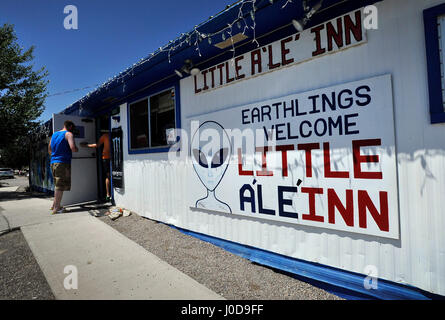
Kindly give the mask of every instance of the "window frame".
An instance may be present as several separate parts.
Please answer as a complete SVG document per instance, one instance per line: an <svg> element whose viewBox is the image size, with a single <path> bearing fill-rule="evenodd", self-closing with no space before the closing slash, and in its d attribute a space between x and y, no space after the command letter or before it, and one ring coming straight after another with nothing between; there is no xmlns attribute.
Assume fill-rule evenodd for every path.
<svg viewBox="0 0 445 320"><path fill-rule="evenodd" d="M439 41L438 22L438 17L445 14L445 4L440 5L423 10L424 23L425 39L427 65L428 79L429 101L430 120L432 124L439 123L445 123L445 112L444 99L442 91L442 79L440 66L441 62Z"/></svg>
<svg viewBox="0 0 445 320"><path fill-rule="evenodd" d="M169 151L171 147L170 145L164 146L150 147L151 141L151 111L150 98L154 96L169 90L174 90L175 129L181 129L180 114L180 107L179 103L180 99L178 98L179 92L179 87L178 83L173 85L167 86L154 90L147 92L135 99L127 102L127 122L128 144L128 154L135 154L158 153L164 153ZM148 134L149 147L143 148L131 148L131 131L130 106L135 103L139 102L146 99L147 99L148 109L148 130L147 134Z"/></svg>

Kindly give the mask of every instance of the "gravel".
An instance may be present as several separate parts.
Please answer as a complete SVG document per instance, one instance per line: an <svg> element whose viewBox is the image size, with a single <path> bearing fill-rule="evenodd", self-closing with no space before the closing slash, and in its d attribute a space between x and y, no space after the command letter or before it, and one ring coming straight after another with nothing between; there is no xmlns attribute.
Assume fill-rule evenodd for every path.
<svg viewBox="0 0 445 320"><path fill-rule="evenodd" d="M233 254L214 245L183 233L164 224L145 218L133 213L130 217L121 217L113 221L107 215L98 218L106 223L153 254L225 298L232 300L340 300L340 298L319 288L272 269L253 263L248 260Z"/></svg>
<svg viewBox="0 0 445 320"><path fill-rule="evenodd" d="M17 230L0 236L0 300L54 300L55 298L47 282L45 277L40 268L21 231Z"/></svg>

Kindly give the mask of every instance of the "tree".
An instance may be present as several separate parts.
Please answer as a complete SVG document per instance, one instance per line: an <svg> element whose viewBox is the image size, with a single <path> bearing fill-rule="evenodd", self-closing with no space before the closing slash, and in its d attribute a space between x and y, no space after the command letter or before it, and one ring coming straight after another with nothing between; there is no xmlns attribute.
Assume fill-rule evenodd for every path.
<svg viewBox="0 0 445 320"><path fill-rule="evenodd" d="M29 155L29 137L39 123L36 120L42 113L44 109L44 103L46 96L46 87L48 83L46 79L48 74L44 67L34 72L32 65L34 46L24 51L17 42L17 38L12 25L8 24L4 24L0 29L0 148L2 156L0 162L11 161L6 159L17 152ZM24 164L17 163L12 167L18 167ZM28 161L22 157L19 162Z"/></svg>

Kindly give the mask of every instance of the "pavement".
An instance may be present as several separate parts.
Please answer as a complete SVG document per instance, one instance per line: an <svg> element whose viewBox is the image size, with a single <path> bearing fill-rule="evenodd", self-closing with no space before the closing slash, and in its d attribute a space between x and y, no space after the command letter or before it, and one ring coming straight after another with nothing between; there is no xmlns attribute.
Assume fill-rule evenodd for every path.
<svg viewBox="0 0 445 320"><path fill-rule="evenodd" d="M97 299L118 300L133 299L174 300L219 300L223 298L195 280L178 270L90 214L91 207L83 206L69 208L67 213L51 215L49 209L53 199L46 197L36 197L23 192L17 192L17 187L0 187L0 233L15 230L21 230L48 283L56 299Z"/></svg>

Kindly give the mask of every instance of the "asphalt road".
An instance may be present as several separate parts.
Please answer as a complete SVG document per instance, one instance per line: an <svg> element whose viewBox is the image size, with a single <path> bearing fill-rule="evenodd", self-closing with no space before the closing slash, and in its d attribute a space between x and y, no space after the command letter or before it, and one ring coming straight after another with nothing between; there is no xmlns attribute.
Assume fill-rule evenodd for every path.
<svg viewBox="0 0 445 320"><path fill-rule="evenodd" d="M34 256L20 230L15 231L0 235L0 300L53 300L54 296ZM26 197L31 197L24 192L12 193L14 192L2 192L3 187L28 187L28 177L24 176L17 176L13 179L4 179L0 180L0 215L1 213L1 201L16 200L21 196Z"/></svg>
<svg viewBox="0 0 445 320"><path fill-rule="evenodd" d="M24 176L16 176L12 179L0 179L0 202L5 201L14 200L18 200L23 198L38 197L47 197L48 195L41 194L37 193L27 192L26 188L29 186L29 182L28 177ZM11 192L7 190L12 187L17 187L17 192ZM0 207L0 216L1 214L1 205Z"/></svg>
<svg viewBox="0 0 445 320"><path fill-rule="evenodd" d="M0 300L51 300L55 299L53 294L40 268L21 231L17 230L0 236Z"/></svg>

